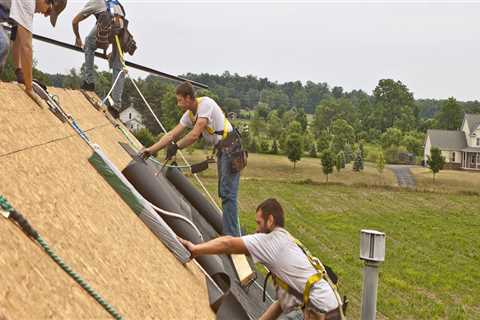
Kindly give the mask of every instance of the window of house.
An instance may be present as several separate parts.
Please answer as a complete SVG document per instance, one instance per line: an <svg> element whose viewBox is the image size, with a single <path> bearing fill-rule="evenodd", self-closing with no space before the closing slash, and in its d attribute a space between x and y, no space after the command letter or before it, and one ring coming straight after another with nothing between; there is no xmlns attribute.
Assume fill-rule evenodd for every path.
<svg viewBox="0 0 480 320"><path fill-rule="evenodd" d="M480 146L480 138L477 138L476 141L476 145L479 146Z"/></svg>
<svg viewBox="0 0 480 320"><path fill-rule="evenodd" d="M451 155L451 162L455 162L455 160L456 152L452 152Z"/></svg>
<svg viewBox="0 0 480 320"><path fill-rule="evenodd" d="M129 115L129 119L132 119L132 116L130 112Z"/></svg>

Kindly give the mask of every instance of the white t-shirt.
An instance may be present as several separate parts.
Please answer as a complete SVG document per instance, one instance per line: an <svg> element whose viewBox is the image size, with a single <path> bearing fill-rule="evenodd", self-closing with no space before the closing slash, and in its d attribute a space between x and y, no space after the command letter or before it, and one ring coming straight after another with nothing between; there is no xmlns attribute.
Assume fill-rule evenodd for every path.
<svg viewBox="0 0 480 320"><path fill-rule="evenodd" d="M293 240L285 229L277 227L270 234L260 233L241 237L246 247L253 259L255 263L259 262L263 264L274 274L279 277L284 281L292 288L303 295L304 288L309 277L316 273L315 269L311 264L305 254ZM333 290L327 282L322 279L314 284L310 292L310 300L313 305L320 310L328 312L338 307L338 303ZM277 293L283 312L287 313L296 307L300 306L304 303L296 297L286 292L278 286Z"/></svg>
<svg viewBox="0 0 480 320"><path fill-rule="evenodd" d="M208 97L197 98L198 103L197 114L193 116L195 120L199 118L206 118L208 122L207 121L207 126L215 131L224 131L225 116L223 112L216 102L212 99ZM214 145L222 139L222 135L215 134L211 135L205 130L202 134L204 139L210 144ZM190 111L187 110L183 115L180 120L181 125L189 128L193 128L194 124L192 122L189 115ZM233 129L230 123L227 120L227 132L231 132Z"/></svg>
<svg viewBox="0 0 480 320"><path fill-rule="evenodd" d="M33 18L35 11L35 0L0 0L0 4L5 8L10 10L9 16L16 22L23 27L29 31L33 33Z"/></svg>
<svg viewBox="0 0 480 320"><path fill-rule="evenodd" d="M85 5L81 11L79 13L82 17L86 18L92 15L98 14L103 12L107 10L106 0L89 0Z"/></svg>

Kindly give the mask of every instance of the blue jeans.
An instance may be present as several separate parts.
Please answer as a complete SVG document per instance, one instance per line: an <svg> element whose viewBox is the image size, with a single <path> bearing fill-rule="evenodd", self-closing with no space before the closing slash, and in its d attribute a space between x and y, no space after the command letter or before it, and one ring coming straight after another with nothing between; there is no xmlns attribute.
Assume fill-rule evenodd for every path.
<svg viewBox="0 0 480 320"><path fill-rule="evenodd" d="M240 229L237 210L237 199L240 176L240 172L234 173L231 172L231 158L226 154L219 151L217 159L218 179L218 191L219 195L222 200L223 218L223 231L224 235L236 236L236 237L240 236Z"/></svg>
<svg viewBox="0 0 480 320"><path fill-rule="evenodd" d="M0 25L0 73L1 73L6 62L8 55L10 43L9 37L8 36L2 25Z"/></svg>
<svg viewBox="0 0 480 320"><path fill-rule="evenodd" d="M84 81L88 83L95 83L94 59L95 55L96 45L96 26L94 26L90 33L85 39L85 44L84 48L85 54L85 63L84 72L85 74ZM125 74L123 72L119 78L112 92L112 98L114 102L113 108L119 111L121 108L121 103L124 85L125 78ZM110 59L109 64L110 68L113 69L112 76L112 85L116 78L123 68L119 54L115 44L113 44L112 55Z"/></svg>
<svg viewBox="0 0 480 320"><path fill-rule="evenodd" d="M301 309L297 309L285 314L281 314L277 320L302 320L305 318Z"/></svg>

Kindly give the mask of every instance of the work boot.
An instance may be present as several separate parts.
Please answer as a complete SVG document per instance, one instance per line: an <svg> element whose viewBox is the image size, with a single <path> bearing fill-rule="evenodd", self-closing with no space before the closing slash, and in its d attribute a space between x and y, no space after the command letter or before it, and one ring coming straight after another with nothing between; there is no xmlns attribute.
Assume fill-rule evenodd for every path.
<svg viewBox="0 0 480 320"><path fill-rule="evenodd" d="M80 88L83 90L87 91L91 91L94 92L95 90L95 84L93 83L88 83L84 81L83 82Z"/></svg>
<svg viewBox="0 0 480 320"><path fill-rule="evenodd" d="M107 108L107 109L111 116L115 119L119 119L120 113L119 115L119 111L113 107L109 105Z"/></svg>
<svg viewBox="0 0 480 320"><path fill-rule="evenodd" d="M21 68L17 68L15 71L16 79L17 82L21 84L24 84L24 81L23 72Z"/></svg>

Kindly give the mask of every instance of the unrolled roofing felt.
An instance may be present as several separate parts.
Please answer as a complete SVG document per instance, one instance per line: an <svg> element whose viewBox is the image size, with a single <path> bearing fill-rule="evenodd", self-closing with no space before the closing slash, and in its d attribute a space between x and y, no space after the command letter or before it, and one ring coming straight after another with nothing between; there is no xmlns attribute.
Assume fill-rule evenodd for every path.
<svg viewBox="0 0 480 320"><path fill-rule="evenodd" d="M259 318L268 307L272 302L268 298L266 302L262 302L263 288L263 276L259 274L256 282L247 288L243 288L240 284L237 278L235 269L229 256L223 255L219 255L224 268L224 272L229 275L231 282L229 291L228 304L222 306L218 311L217 315L217 319L242 319L243 312L239 312L242 310L252 318ZM200 210L196 210L193 205L182 197L188 198L188 195L182 193L180 190L190 190L195 188L185 176L177 169L171 169L170 176L175 173L178 189L172 186L165 178L162 173L157 176L158 181L162 181L158 184L154 184L150 187L158 191L164 195L163 203L171 206L170 209L175 209L176 204L181 203L186 203L191 207L187 210L181 209L185 216L191 216L192 220L201 232L205 241L213 239L219 235L206 218L209 217L218 218L212 214L220 216L212 205L204 207L216 211L210 212L210 215L199 214ZM149 167L150 175L157 173L160 168L154 161L146 161L145 164ZM133 159L139 160L134 150L127 145L121 144L124 149L130 154ZM200 204L204 204L209 201L197 191L196 199ZM234 302L234 306L228 307L226 306L236 300L242 307L240 310ZM268 291L271 297L273 291L270 287ZM170 201L165 197L173 197L174 201ZM152 192L152 190L147 190L146 193ZM161 198L158 204L162 204ZM143 187L137 189L140 191ZM134 180L142 180L137 178ZM171 189L167 191L164 189Z"/></svg>

